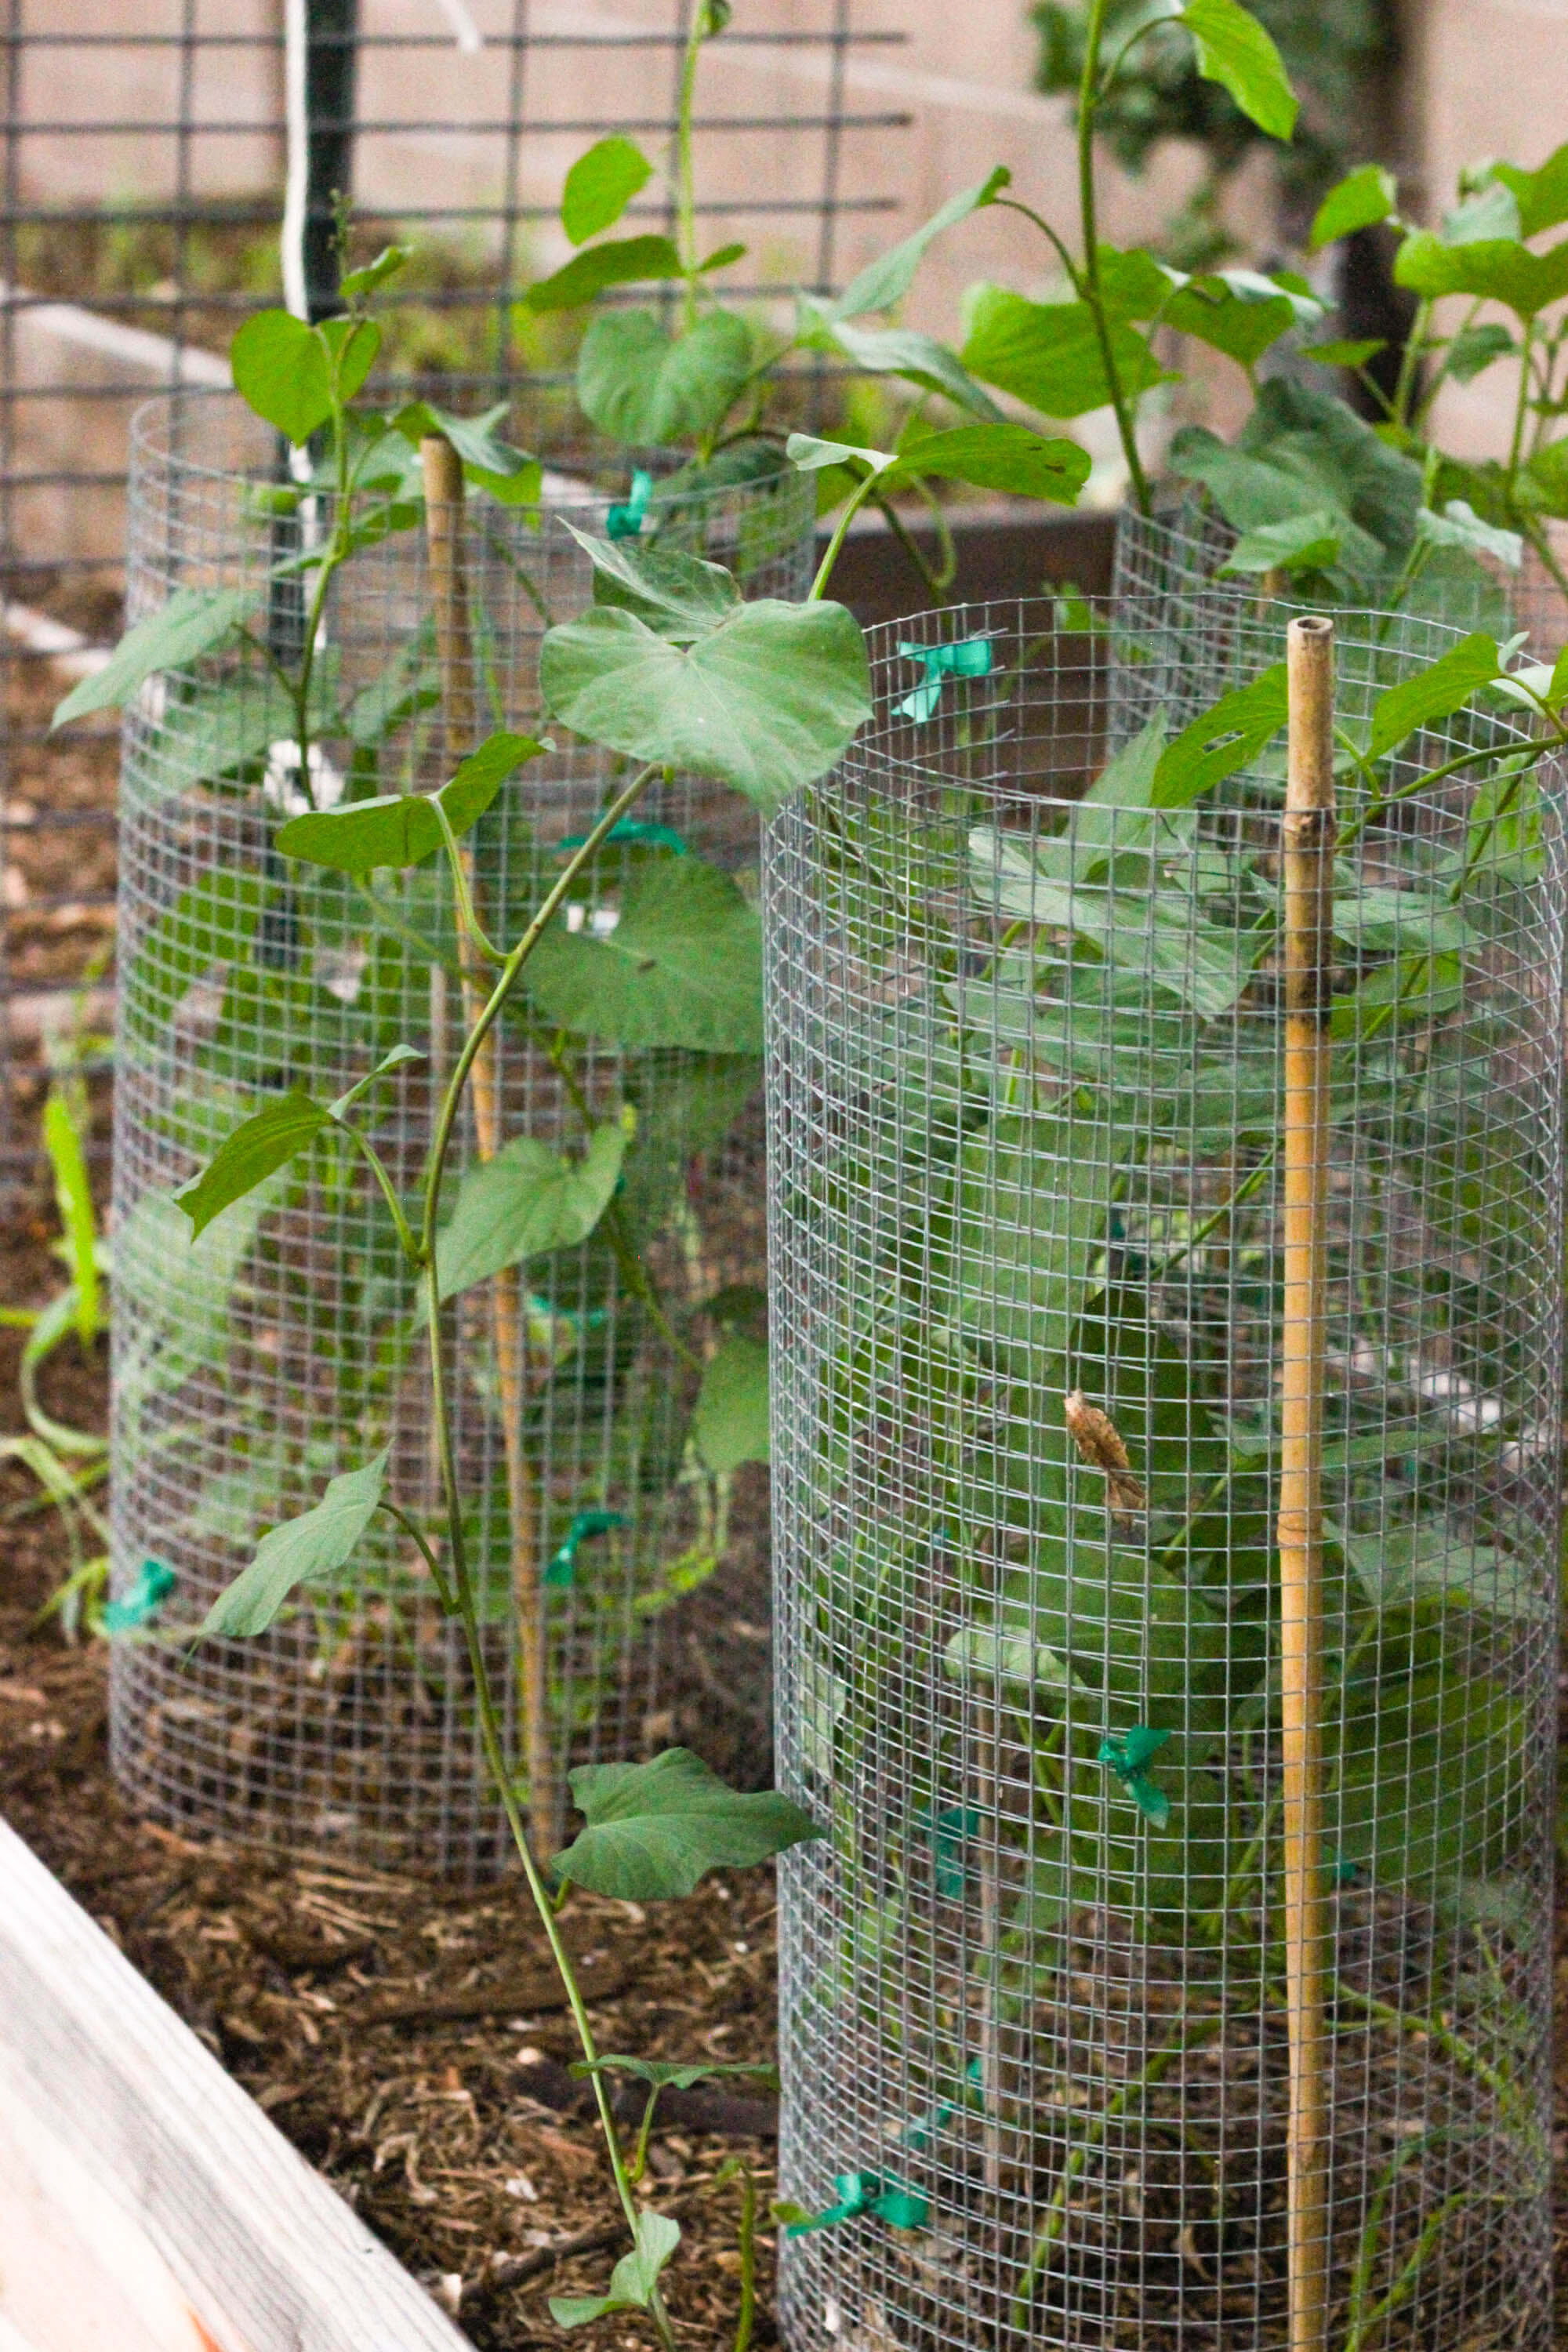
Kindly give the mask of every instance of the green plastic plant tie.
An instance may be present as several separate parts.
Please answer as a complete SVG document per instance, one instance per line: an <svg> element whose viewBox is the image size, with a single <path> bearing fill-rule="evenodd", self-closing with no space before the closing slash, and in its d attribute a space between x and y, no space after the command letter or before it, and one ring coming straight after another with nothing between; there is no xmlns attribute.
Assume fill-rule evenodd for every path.
<svg viewBox="0 0 1568 2352"><path fill-rule="evenodd" d="M929 2201L890 2176L853 2172L836 2177L840 2202L806 2220L788 2224L787 2235L792 2238L869 2215L882 2220L894 2228L914 2231L925 2228L929 2216Z"/></svg>
<svg viewBox="0 0 1568 2352"><path fill-rule="evenodd" d="M962 1900L968 1874L962 1855L966 1843L979 1832L981 1816L974 1807L958 1805L943 1808L936 1813L933 1826L931 1808L922 1805L914 1816L918 1828L931 1840L935 1852L935 1883L939 1895L946 1900Z"/></svg>
<svg viewBox="0 0 1568 2352"><path fill-rule="evenodd" d="M602 1307L590 1309L585 1314L558 1306L541 1294L530 1292L528 1302L531 1314L543 1321L561 1321L578 1330L598 1328L607 1321L608 1310Z"/></svg>
<svg viewBox="0 0 1568 2352"><path fill-rule="evenodd" d="M1337 1885L1351 1885L1356 1882L1358 1875L1358 1865L1340 1850L1335 1849L1331 1861L1331 1875Z"/></svg>
<svg viewBox="0 0 1568 2352"><path fill-rule="evenodd" d="M100 1622L106 1633L117 1634L133 1631L147 1623L179 1583L178 1575L169 1565L154 1558L145 1558L131 1588L118 1600L110 1602L102 1610Z"/></svg>
<svg viewBox="0 0 1568 2352"><path fill-rule="evenodd" d="M636 820L622 820L613 826L605 838L605 845L619 845L665 847L681 856L689 855L689 846L682 836L671 827L658 823ZM557 855L564 856L583 847L589 837L584 834L567 837L557 845Z"/></svg>
<svg viewBox="0 0 1568 2352"><path fill-rule="evenodd" d="M549 1561L543 1572L542 1582L549 1587L567 1590L574 1585L577 1552L581 1544L629 1524L626 1515L616 1511L585 1510L575 1515L564 1539Z"/></svg>
<svg viewBox="0 0 1568 2352"><path fill-rule="evenodd" d="M989 676L994 666L991 640L983 636L931 647L900 641L896 649L900 656L923 664L925 680L896 705L897 711L917 722L928 721L937 709L944 680L949 677L979 677Z"/></svg>
<svg viewBox="0 0 1568 2352"><path fill-rule="evenodd" d="M1108 1736L1100 1744L1097 1761L1112 1769L1129 1794L1153 1828L1163 1829L1170 1819L1169 1795L1155 1783L1144 1769L1153 1755L1170 1740L1172 1732L1137 1725L1120 1742Z"/></svg>
<svg viewBox="0 0 1568 2352"><path fill-rule="evenodd" d="M653 485L651 473L639 468L632 473L630 495L626 502L611 504L606 514L606 532L612 541L638 537L647 510Z"/></svg>

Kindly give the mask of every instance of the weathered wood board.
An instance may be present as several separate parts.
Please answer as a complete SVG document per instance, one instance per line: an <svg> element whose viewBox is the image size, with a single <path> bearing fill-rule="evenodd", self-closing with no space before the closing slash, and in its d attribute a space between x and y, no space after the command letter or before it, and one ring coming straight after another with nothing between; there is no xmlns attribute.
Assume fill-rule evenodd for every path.
<svg viewBox="0 0 1568 2352"><path fill-rule="evenodd" d="M0 1822L0 2352L463 2352L464 2341L426 2294L333 2193L4 1822Z"/></svg>

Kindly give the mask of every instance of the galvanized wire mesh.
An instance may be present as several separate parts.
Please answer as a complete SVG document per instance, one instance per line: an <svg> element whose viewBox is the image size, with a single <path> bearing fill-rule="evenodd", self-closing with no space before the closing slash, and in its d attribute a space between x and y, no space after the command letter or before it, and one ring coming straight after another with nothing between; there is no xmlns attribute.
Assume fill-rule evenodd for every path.
<svg viewBox="0 0 1568 2352"><path fill-rule="evenodd" d="M1268 604L1289 611L1298 607L1272 595L1266 579L1222 577L1238 534L1202 500L1189 498L1163 503L1151 517L1125 508L1118 518L1111 589L1113 598L1132 600L1145 609L1157 599L1194 655L1214 614L1227 603L1237 608ZM1528 629L1533 654L1552 659L1568 639L1568 599L1538 550L1527 543L1518 570L1434 549L1431 562L1416 568L1401 593L1400 607L1414 617L1504 635L1510 630ZM1558 570L1568 547L1555 525L1547 525Z"/></svg>
<svg viewBox="0 0 1568 2352"><path fill-rule="evenodd" d="M837 772L779 817L765 840L774 1525L781 1781L823 1828L783 1864L783 2195L822 2222L784 2247L782 2322L790 2347L1274 2350L1285 2344L1288 2053L1280 1933L1277 1389L1281 1350L1279 742L1189 809L1152 815L1147 783L1085 802L1112 728L1153 699L1172 730L1283 655L1283 627L1233 604L1190 612L1207 669L1183 670L1183 634L1160 599L1065 628L1066 606L1015 602L928 614L872 633L878 719ZM1328 1817L1332 1870L1329 2261L1334 2347L1549 2344L1551 1905L1562 1330L1563 773L1498 779L1523 728L1499 707L1412 739L1377 816L1348 765L1336 890L1326 1444ZM1436 625L1351 614L1339 618L1340 725L1363 743L1373 697L1454 638ZM1074 1391L1121 1433L1125 1473L1081 1457L1066 1423ZM984 637L989 677L931 671L921 649Z"/></svg>
<svg viewBox="0 0 1568 2352"><path fill-rule="evenodd" d="M162 1819L262 1837L408 1854L447 1871L478 1870L496 1859L500 1809L486 1781L460 1643L439 1616L416 1551L384 1523L372 1530L350 1571L255 1641L185 1651L174 1628L198 1620L270 1525L317 1500L328 1477L392 1441L394 1491L415 1512L437 1501L425 1345L407 1275L374 1184L355 1160L321 1149L219 1219L196 1245L169 1194L270 1091L295 1085L330 1100L403 1039L426 1054L375 1095L373 1139L400 1187L413 1188L461 1032L447 879L435 865L367 888L281 860L269 844L282 814L301 804L293 725L262 653L274 544L258 500L275 472L271 436L230 399L196 396L150 404L135 429L130 578L132 622L183 588L240 587L253 597L255 639L159 677L127 711L121 793L121 985L115 1123L113 1591L126 1592L152 1557L180 1579L158 1638L116 1643L110 1720L114 1767L132 1795ZM580 1247L527 1262L521 1437L538 1560L556 1559L584 1509L617 1515L562 1564L543 1598L557 1764L637 1750L655 1687L658 1601L713 1500L684 1443L692 1382L601 1231ZM755 1058L560 1042L523 1004L497 1034L501 1131L580 1152L588 1126L630 1106L637 1122L616 1218L673 1302L706 1296L755 1244L756 1174L722 1169L721 1143L759 1084ZM320 649L314 796L428 787L445 767L424 537L416 520L350 560L331 591ZM556 448L542 528L476 496L464 523L480 729L533 724L541 626L588 601L589 567L562 520L603 529L607 496L625 496L624 456L601 485L595 452ZM494 935L513 940L559 870L559 847L598 816L618 763L570 740L519 774L474 834L478 894ZM517 1710L500 1386L484 1289L464 1298L452 1381L470 1537L498 1681ZM814 526L809 485L790 470L742 489L687 495L668 475L655 489L647 532L731 562L751 592L801 593ZM641 808L663 839L629 838L597 859L574 920L605 929L635 876L687 850L754 877L757 828L720 788L679 781ZM541 418L519 417L517 438L539 447Z"/></svg>

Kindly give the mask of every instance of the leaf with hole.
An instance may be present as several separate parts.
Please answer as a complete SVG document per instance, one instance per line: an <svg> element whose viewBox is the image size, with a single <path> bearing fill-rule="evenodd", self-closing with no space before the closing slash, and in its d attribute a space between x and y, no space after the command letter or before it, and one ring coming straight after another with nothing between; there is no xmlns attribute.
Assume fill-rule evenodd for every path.
<svg viewBox="0 0 1568 2352"><path fill-rule="evenodd" d="M574 1801L587 1824L569 1848L552 1857L554 1872L592 1892L619 1899L643 1901L688 1896L710 1869L750 1867L821 1832L802 1808L774 1791L736 1792L689 1750L668 1749L647 1763L580 1767L570 1773Z"/></svg>
<svg viewBox="0 0 1568 2352"><path fill-rule="evenodd" d="M327 1580L349 1563L382 1500L390 1444L361 1468L332 1478L321 1503L306 1513L273 1528L264 1537L254 1559L213 1603L200 1629L199 1638L245 1638L265 1631L300 1584Z"/></svg>
<svg viewBox="0 0 1568 2352"><path fill-rule="evenodd" d="M402 868L416 866L442 847L442 834L431 803L437 800L454 834L459 838L478 822L516 769L548 748L535 739L500 730L466 759L436 795L411 793L383 796L293 818L279 830L276 845L282 855L340 872L361 876L383 867Z"/></svg>
<svg viewBox="0 0 1568 2352"><path fill-rule="evenodd" d="M545 634L539 673L543 701L552 716L588 740L628 757L725 781L767 814L836 763L871 713L868 667L860 629L845 608L825 601L796 605L761 599L743 605L689 647L675 646L632 612L598 607Z"/></svg>
<svg viewBox="0 0 1568 2352"><path fill-rule="evenodd" d="M706 1366L693 1416L691 1437L707 1469L716 1474L729 1473L747 1462L766 1462L770 1459L768 1352L765 1344L735 1331L727 1334Z"/></svg>
<svg viewBox="0 0 1568 2352"><path fill-rule="evenodd" d="M730 875L688 855L647 864L627 877L613 929L571 929L560 919L542 936L526 970L525 984L536 1011L552 1024L630 1049L677 1048L723 1055L759 1055L763 1047L761 926L756 911Z"/></svg>
<svg viewBox="0 0 1568 2352"><path fill-rule="evenodd" d="M1270 667L1247 687L1233 690L1180 733L1161 755L1151 795L1154 807L1170 809L1190 806L1203 793L1252 761L1285 725L1288 714L1286 666L1282 662Z"/></svg>
<svg viewBox="0 0 1568 2352"><path fill-rule="evenodd" d="M159 610L137 622L121 639L107 665L80 681L54 710L51 725L56 728L93 712L127 703L148 679L162 671L184 668L227 639L257 601L257 590L181 588Z"/></svg>
<svg viewBox="0 0 1568 2352"><path fill-rule="evenodd" d="M451 1217L437 1237L437 1265L439 1297L444 1300L529 1257L576 1247L594 1232L615 1193L628 1140L626 1128L613 1121L595 1129L581 1160L558 1154L534 1137L515 1137L489 1160L472 1167L462 1180Z"/></svg>
<svg viewBox="0 0 1568 2352"><path fill-rule="evenodd" d="M672 337L654 314L645 310L609 310L592 320L580 348L577 373L578 397L590 420L619 441L631 446L657 446L702 436L719 425L752 372L752 333L744 320L725 311L710 313L685 333Z"/></svg>
<svg viewBox="0 0 1568 2352"><path fill-rule="evenodd" d="M578 246L613 226L652 175L653 167L634 142L621 134L602 138L571 166L564 180L561 210L562 224L572 245Z"/></svg>

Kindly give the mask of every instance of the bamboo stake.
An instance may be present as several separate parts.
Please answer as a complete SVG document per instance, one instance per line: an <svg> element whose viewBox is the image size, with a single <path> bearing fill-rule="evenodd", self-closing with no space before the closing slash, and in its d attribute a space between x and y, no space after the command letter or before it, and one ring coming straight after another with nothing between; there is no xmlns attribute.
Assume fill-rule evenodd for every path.
<svg viewBox="0 0 1568 2352"><path fill-rule="evenodd" d="M1328 2312L1328 2152L1326 1991L1329 1923L1323 1865L1323 1617L1321 1471L1325 1344L1332 896L1336 820L1332 751L1333 624L1327 617L1292 619L1288 631L1289 764L1284 835L1285 997L1283 1357L1282 1452L1279 1518L1282 1698L1284 1902L1289 2041L1289 2263L1290 2352L1325 2352Z"/></svg>
<svg viewBox="0 0 1568 2352"><path fill-rule="evenodd" d="M549 1722L547 1636L538 1551L534 1484L524 1450L523 1423L528 1384L527 1330L520 1270L514 1266L490 1278L490 1300L508 1480L511 1581L516 1615L529 1822L535 1849L545 1855L560 1842L561 1807ZM460 459L444 435L421 439L428 552L441 677L447 760L454 764L475 748L478 733L471 630L462 531L464 487ZM481 1161L495 1157L503 1138L494 1033L475 1059L471 1077L476 1144ZM466 975L463 986L464 1022L473 1024L489 991ZM481 922L472 856L464 850L465 877Z"/></svg>

